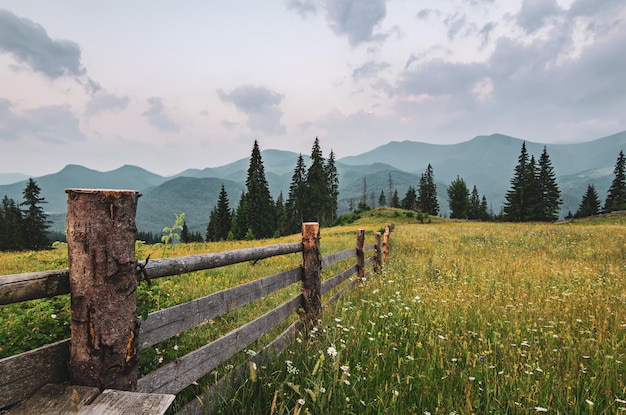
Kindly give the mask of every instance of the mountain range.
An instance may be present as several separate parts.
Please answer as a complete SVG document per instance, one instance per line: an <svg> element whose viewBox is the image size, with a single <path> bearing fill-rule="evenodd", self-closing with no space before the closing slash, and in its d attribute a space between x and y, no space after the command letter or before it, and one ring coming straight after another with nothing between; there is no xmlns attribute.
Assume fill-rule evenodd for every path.
<svg viewBox="0 0 626 415"><path fill-rule="evenodd" d="M626 147L626 131L587 142L571 144L541 144L499 134L475 137L468 141L448 145L432 144L410 141L390 142L360 155L345 157L336 161L339 178L339 214L347 212L351 202L358 203L362 196L365 181L367 192L376 204L382 190L388 198L390 178L400 197L404 197L409 186L418 187L420 177L430 162L433 168L442 216L448 213L447 186L458 176L464 179L470 191L475 184L481 196L485 196L493 212L498 213L502 207L524 140L529 154L538 159L545 145L552 162L562 194L561 216L576 211L588 184L594 184L602 203L613 178L613 171L619 152ZM41 189L41 195L47 203L43 206L52 222L52 231L63 232L67 205L66 188L98 188L139 190L142 194L137 209L137 226L139 230L160 233L162 228L173 224L176 213L185 213L185 219L190 231L205 233L210 211L215 205L222 183L228 194L231 208L235 208L244 189L249 159L245 158L223 166L203 169L188 169L174 176L164 177L136 166L127 165L108 172L101 172L77 165L69 165L56 173L33 178ZM298 153L270 149L261 152L267 180L274 199L281 192L286 200ZM0 197L6 195L19 203L28 177L18 174L0 174Z"/></svg>

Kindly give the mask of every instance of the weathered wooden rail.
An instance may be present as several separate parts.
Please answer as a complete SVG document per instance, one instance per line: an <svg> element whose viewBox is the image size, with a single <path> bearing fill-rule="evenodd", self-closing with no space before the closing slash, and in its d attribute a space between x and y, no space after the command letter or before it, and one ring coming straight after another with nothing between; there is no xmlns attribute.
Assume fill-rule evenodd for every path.
<svg viewBox="0 0 626 415"><path fill-rule="evenodd" d="M134 260L134 216L139 192L125 191L68 189L68 237L69 269L63 270L0 276L0 305L70 293L72 301L72 338L0 360L0 412L20 413L29 402L21 402L38 392L64 382L100 390L111 389L134 392L122 396L146 401L172 396L193 384L296 313L301 317L253 358L259 362L278 353L288 346L299 329L318 325L322 314L322 295L339 286L355 274L356 278L327 301L334 301L347 289L371 272L379 270L388 254L389 237L394 225L387 225L384 236L377 232L374 245L364 247L364 229L357 232L356 247L322 257L320 251L319 224L304 222L301 242L139 262ZM178 305L151 313L144 322L136 317L136 297L137 277L155 279L299 252L303 254L301 266L224 290ZM140 378L137 374L138 352L295 283L301 283L301 293L268 312L213 341ZM210 408L215 393L224 394L233 384L233 377L240 376L242 369L237 368L209 391L202 401ZM322 282L321 269L350 258L356 258L355 265ZM161 407L138 413L163 413L173 398L162 399ZM191 401L180 413L193 413L200 410L198 401ZM83 411L90 405L87 399ZM127 318L130 307L132 319Z"/></svg>

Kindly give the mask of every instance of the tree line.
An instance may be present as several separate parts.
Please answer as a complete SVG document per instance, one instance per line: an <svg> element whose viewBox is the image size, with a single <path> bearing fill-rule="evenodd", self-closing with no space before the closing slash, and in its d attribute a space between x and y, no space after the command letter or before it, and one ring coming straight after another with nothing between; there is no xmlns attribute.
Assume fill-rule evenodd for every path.
<svg viewBox="0 0 626 415"><path fill-rule="evenodd" d="M47 215L41 205L47 202L40 196L41 190L35 181L30 177L23 191L23 201L19 203L5 195L2 200L0 207L0 251L6 251L29 250L37 250L44 249L50 246L50 242L47 231L50 226Z"/></svg>
<svg viewBox="0 0 626 415"><path fill-rule="evenodd" d="M323 155L317 136L313 144L308 169L301 153L297 159L286 200L281 192L275 201L271 198L258 143L254 141L244 190L236 207L231 209L228 195L222 183L217 203L210 211L208 225L204 237L198 232L191 232L183 222L180 238L181 242L197 242L233 239L257 239L281 236L299 232L303 221L316 221L326 226L342 222L337 216L339 180L333 150L327 160ZM458 176L446 187L451 218L480 220L531 221L553 221L558 219L562 199L555 172L545 146L538 160L528 152L524 141L510 182L511 186L505 196L505 203L498 216L490 211L486 197L480 195L475 184L471 192L464 179ZM19 203L5 195L0 204L0 251L48 249L50 241L48 216L41 205L46 203L36 182L31 177L23 190L23 200ZM378 197L378 206L404 209L435 216L440 214L433 168L429 163L416 187L410 186L401 200L390 176L388 193L381 191ZM566 218L579 218L626 209L626 158L620 150L613 172L614 176L603 206L593 184L589 184L576 212L568 212ZM363 194L355 211L363 211L376 207L375 192L367 193L367 179L363 177ZM159 243L163 236L139 230L136 237L148 243ZM355 212L354 204L350 201L349 210Z"/></svg>
<svg viewBox="0 0 626 415"><path fill-rule="evenodd" d="M339 180L332 149L327 160L324 157L317 136L313 143L309 167L307 168L302 154L297 158L286 201L281 191L276 200L272 199L265 173L258 141L254 141L245 183L246 188L241 194L236 208L231 209L229 197L222 183L216 206L211 210L205 238L206 241L256 239L274 237L300 232L302 221L316 221L323 225L328 225L337 219L337 207Z"/></svg>

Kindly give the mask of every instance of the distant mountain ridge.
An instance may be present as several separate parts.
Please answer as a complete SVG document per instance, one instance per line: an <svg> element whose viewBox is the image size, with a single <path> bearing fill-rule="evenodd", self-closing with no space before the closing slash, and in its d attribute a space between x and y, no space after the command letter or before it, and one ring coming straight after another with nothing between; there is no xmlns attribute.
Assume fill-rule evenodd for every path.
<svg viewBox="0 0 626 415"><path fill-rule="evenodd" d="M612 179L613 168L620 150L626 149L626 131L588 142L572 144L541 144L499 134L475 137L468 141L456 144L430 144L410 141L390 142L360 155L345 157L336 161L340 181L339 213L346 212L351 201L356 204L362 196L364 176L366 180L369 203L373 195L375 205L382 190L389 199L389 177L401 199L410 185L418 188L419 178L430 162L433 167L442 215L448 212L446 188L458 176L464 179L470 188L476 185L481 196L485 195L495 214L500 210L524 141L530 154L538 159L545 145L555 169L564 202L561 211L561 217L576 210L588 184L594 184L599 196L603 202ZM128 165L104 173L77 165L69 165L56 173L33 178L42 190L41 196L48 202L43 207L50 215L55 232L64 230L67 203L66 188L103 188L139 190L142 194L138 204L137 225L139 230L157 232L173 223L175 213L185 213L188 229L204 234L210 211L215 204L222 182L227 191L231 208L235 208L245 187L249 157L222 166L203 169L189 169L170 177L161 176L136 166ZM298 155L293 152L270 149L261 152L267 179L274 199L281 191L285 200ZM27 178L19 173L13 175L19 179L11 184L0 185L0 197L6 195L20 203ZM0 184L10 176L0 174Z"/></svg>

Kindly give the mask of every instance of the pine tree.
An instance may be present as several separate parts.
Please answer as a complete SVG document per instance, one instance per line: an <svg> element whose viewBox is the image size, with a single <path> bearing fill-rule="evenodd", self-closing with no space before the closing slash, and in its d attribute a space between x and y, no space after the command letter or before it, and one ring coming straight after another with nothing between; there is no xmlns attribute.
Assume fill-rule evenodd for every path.
<svg viewBox="0 0 626 415"><path fill-rule="evenodd" d="M233 218L231 230L233 238L239 240L243 240L249 228L248 215L248 207L246 194L243 190L240 199L238 205L233 215L232 214ZM207 233L207 241L209 240L209 236ZM216 219L214 223L217 223Z"/></svg>
<svg viewBox="0 0 626 415"><path fill-rule="evenodd" d="M429 163L424 174L421 175L419 183L418 198L418 209L425 213L435 216L439 215L439 205L437 199L437 195L436 186L434 180L434 176L433 169L430 163Z"/></svg>
<svg viewBox="0 0 626 415"><path fill-rule="evenodd" d="M285 230L286 234L291 234L301 232L301 225L304 220L304 208L306 201L306 170L303 156L300 154L297 160L293 175L292 176L288 197L285 208Z"/></svg>
<svg viewBox="0 0 626 415"><path fill-rule="evenodd" d="M24 249L24 244L22 226L22 212L16 202L5 195L1 202L0 211L0 250L5 251L14 251Z"/></svg>
<svg viewBox="0 0 626 415"><path fill-rule="evenodd" d="M492 219L492 215L490 215L488 207L488 203L486 197L483 195L480 208L480 213L479 218L482 220L488 220Z"/></svg>
<svg viewBox="0 0 626 415"><path fill-rule="evenodd" d="M470 194L464 179L458 177L450 183L447 190L449 200L450 214L450 218L463 219L467 219L470 205L470 200L469 198Z"/></svg>
<svg viewBox="0 0 626 415"><path fill-rule="evenodd" d="M412 186L409 186L409 187L405 196L401 202L401 207L406 210L412 210L417 211L418 204L417 201L417 193L416 189Z"/></svg>
<svg viewBox="0 0 626 415"><path fill-rule="evenodd" d="M604 213L621 210L626 210L626 160L623 151L620 151L614 170L614 178L608 192L608 194L605 202Z"/></svg>
<svg viewBox="0 0 626 415"><path fill-rule="evenodd" d="M306 195L306 203L304 207L304 221L317 221L321 225L325 224L330 220L331 198L331 190L325 162L319 142L319 140L316 136L312 149L311 158L311 164L307 170L306 179L307 192Z"/></svg>
<svg viewBox="0 0 626 415"><path fill-rule="evenodd" d="M553 221L557 220L562 202L560 195L561 195L556 179L555 173L545 145L539 161L538 181L540 197L539 210L536 219L543 221Z"/></svg>
<svg viewBox="0 0 626 415"><path fill-rule="evenodd" d="M476 185L474 185L471 193L469 198L469 202L468 219L476 220L481 219L481 200L479 195L478 190Z"/></svg>
<svg viewBox="0 0 626 415"><path fill-rule="evenodd" d="M505 220L520 222L527 221L534 219L538 209L537 204L539 199L536 169L534 157L530 158L526 148L525 142L523 142L521 152L518 158L518 163L514 171L514 175L511 181L511 188L506 195L506 200L503 209Z"/></svg>
<svg viewBox="0 0 626 415"><path fill-rule="evenodd" d="M332 148L326 165L326 173L328 181L328 186L330 199L329 203L328 220L332 222L336 220L337 218L338 199L339 193L339 177L337 169L335 162L335 155Z"/></svg>
<svg viewBox="0 0 626 415"><path fill-rule="evenodd" d="M378 203L379 207L386 207L387 203L386 197L384 191L381 190L381 192L378 199Z"/></svg>
<svg viewBox="0 0 626 415"><path fill-rule="evenodd" d="M33 179L30 178L23 192L24 200L20 205L27 207L23 211L23 225L25 248L30 249L42 249L47 248L50 244L47 234L47 230L50 226L50 222L47 219L48 216L40 205L47 202L40 195L41 190Z"/></svg>
<svg viewBox="0 0 626 415"><path fill-rule="evenodd" d="M266 179L261 154L257 140L255 140L253 147L248 170L246 182L246 186L247 190L246 195L248 228L254 237L259 239L272 237L275 231L274 227L275 221L274 203L271 197L268 183ZM245 234L249 234L248 229Z"/></svg>
<svg viewBox="0 0 626 415"><path fill-rule="evenodd" d="M286 212L284 200L282 191L281 191L275 203L276 220L275 229L276 229L275 234L276 237L287 235L285 230L286 222Z"/></svg>
<svg viewBox="0 0 626 415"><path fill-rule="evenodd" d="M190 241L190 236L188 226L186 225L186 221L183 221L182 229L180 238L182 243L189 243Z"/></svg>
<svg viewBox="0 0 626 415"><path fill-rule="evenodd" d="M228 239L229 232L231 231L233 218L231 210L229 206L229 201L227 192L226 192L224 184L222 183L221 188L216 205L213 208L210 213L209 223L207 227L206 236L206 241L219 241Z"/></svg>
<svg viewBox="0 0 626 415"><path fill-rule="evenodd" d="M579 218L592 216L597 215L601 212L601 204L597 193L593 184L589 184L577 211L574 215L575 218Z"/></svg>
<svg viewBox="0 0 626 415"><path fill-rule="evenodd" d="M391 207L396 208L400 206L400 202L399 197L397 190L398 189L394 189L393 195L391 199Z"/></svg>

